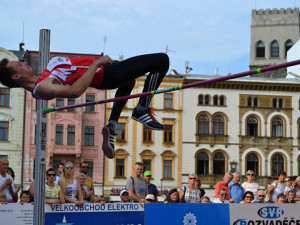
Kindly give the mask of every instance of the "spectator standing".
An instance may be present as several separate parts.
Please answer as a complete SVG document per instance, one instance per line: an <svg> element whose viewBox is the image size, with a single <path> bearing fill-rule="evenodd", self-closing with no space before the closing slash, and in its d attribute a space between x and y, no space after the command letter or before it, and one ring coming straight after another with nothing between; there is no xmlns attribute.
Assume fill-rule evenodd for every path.
<svg viewBox="0 0 300 225"><path fill-rule="evenodd" d="M81 187L81 189L85 191L84 198L85 200L89 201L91 196L94 194L94 191L89 191L88 187L84 184L86 184L86 180L87 176L84 174L82 173L78 175L77 178L79 182L79 184Z"/></svg>
<svg viewBox="0 0 300 225"><path fill-rule="evenodd" d="M296 196L295 201L297 201L295 202L300 201L300 176L298 176L295 181L295 185L294 189Z"/></svg>
<svg viewBox="0 0 300 225"><path fill-rule="evenodd" d="M145 171L144 174L144 178L147 184L148 188L148 193L154 195L155 199L155 200L153 201L157 203L158 201L158 197L157 199L158 193L157 189L156 185L155 185L151 183L150 183L152 176L151 171Z"/></svg>
<svg viewBox="0 0 300 225"><path fill-rule="evenodd" d="M290 190L287 195L287 197L285 201L285 203L295 203L296 194L294 190Z"/></svg>
<svg viewBox="0 0 300 225"><path fill-rule="evenodd" d="M89 166L87 162L84 162L80 163L80 173L82 173L86 175L85 186L88 188L89 192L88 191L87 196L90 196L94 194L94 183L92 178L88 176L88 174Z"/></svg>
<svg viewBox="0 0 300 225"><path fill-rule="evenodd" d="M0 161L0 191L4 191L6 195L6 198L7 202L16 202L18 201L18 197L16 193L15 187L13 179L7 172L9 166L9 162L7 158L1 158Z"/></svg>
<svg viewBox="0 0 300 225"><path fill-rule="evenodd" d="M278 175L278 179L272 183L270 187L267 192L269 200L272 203L276 203L277 201L277 195L281 193L284 193L285 185L284 186L284 181L286 177L286 173L284 171L280 171Z"/></svg>
<svg viewBox="0 0 300 225"><path fill-rule="evenodd" d="M283 193L281 193L277 195L277 203L281 203L279 204L285 203L286 197L287 196Z"/></svg>
<svg viewBox="0 0 300 225"><path fill-rule="evenodd" d="M172 189L171 189L168 194L166 199L165 203L178 203L180 202L179 198L179 194L176 188Z"/></svg>
<svg viewBox="0 0 300 225"><path fill-rule="evenodd" d="M288 177L286 177L284 181L285 187L284 193L287 197L289 191L295 188L293 186L292 188L292 183L290 178Z"/></svg>
<svg viewBox="0 0 300 225"><path fill-rule="evenodd" d="M153 194L148 194L145 198L145 203L154 203L155 202L155 198Z"/></svg>
<svg viewBox="0 0 300 225"><path fill-rule="evenodd" d="M9 174L13 179L14 181L15 177L15 174L12 168L10 167L8 167L7 174ZM15 185L15 191L16 189L15 194L16 196L20 190L21 187L19 185L18 188L15 184L14 187Z"/></svg>
<svg viewBox="0 0 300 225"><path fill-rule="evenodd" d="M190 174L188 178L189 183L187 186L183 186L180 190L179 194L179 198L181 203L200 203L200 197L201 193L199 189L196 186L196 181L198 178L199 177L195 174Z"/></svg>
<svg viewBox="0 0 300 225"><path fill-rule="evenodd" d="M129 194L127 190L122 190L120 193L121 204L122 203L129 203L130 202L129 199Z"/></svg>
<svg viewBox="0 0 300 225"><path fill-rule="evenodd" d="M227 189L221 188L219 189L218 190L218 194L219 198L215 199L212 203L229 203L227 204L231 203L227 200L226 201L226 196L228 196L227 191Z"/></svg>
<svg viewBox="0 0 300 225"><path fill-rule="evenodd" d="M200 198L201 198L205 195L205 191L202 187L201 189L201 180L199 176L198 175L198 179L196 181L196 186L200 191L201 195L200 193Z"/></svg>
<svg viewBox="0 0 300 225"><path fill-rule="evenodd" d="M245 191L245 190L241 185L240 183L241 175L239 172L235 172L233 175L233 177L232 181L228 184L230 196L229 197L229 202L234 203L240 203L242 201Z"/></svg>
<svg viewBox="0 0 300 225"><path fill-rule="evenodd" d="M230 173L226 173L224 176L223 180L219 182L215 185L215 192L216 198L219 198L219 189L221 189L221 188L226 190L226 200L229 200L229 196L230 196L228 184L230 183L233 178L232 174Z"/></svg>
<svg viewBox="0 0 300 225"><path fill-rule="evenodd" d="M148 194L148 187L146 182L144 178L142 177L143 173L143 164L140 162L136 162L134 168L134 176L130 176L127 180L126 187L126 189L129 193L130 198L135 202L145 202L145 198Z"/></svg>
<svg viewBox="0 0 300 225"><path fill-rule="evenodd" d="M46 172L46 179L47 181L45 187L45 203L48 204L61 204L65 203L64 195L62 191L60 186L55 184L54 182L56 178L56 173L55 169L51 168L49 168Z"/></svg>
<svg viewBox="0 0 300 225"><path fill-rule="evenodd" d="M252 202L254 203L265 203L265 199L266 195L264 191L262 190L258 190L257 195L257 197L255 201Z"/></svg>
<svg viewBox="0 0 300 225"><path fill-rule="evenodd" d="M252 203L252 202L254 198L254 196L253 192L250 191L246 191L243 196L243 198L241 202L239 203L246 203L244 204Z"/></svg>
<svg viewBox="0 0 300 225"><path fill-rule="evenodd" d="M74 177L74 170L73 163L69 161L65 163L65 167L62 174L58 184L61 188L63 193L64 193L65 201L70 203L74 203L78 206L80 206L84 205L83 197L82 196L81 192L81 188L78 181L72 177Z"/></svg>
<svg viewBox="0 0 300 225"><path fill-rule="evenodd" d="M58 170L55 181L53 182L57 185L59 180L64 168L64 163L60 163L58 167Z"/></svg>
<svg viewBox="0 0 300 225"><path fill-rule="evenodd" d="M249 191L253 192L254 197L256 198L259 187L259 184L255 182L254 183L255 174L253 170L248 170L246 174L247 180L247 181L242 184L242 186L246 192Z"/></svg>

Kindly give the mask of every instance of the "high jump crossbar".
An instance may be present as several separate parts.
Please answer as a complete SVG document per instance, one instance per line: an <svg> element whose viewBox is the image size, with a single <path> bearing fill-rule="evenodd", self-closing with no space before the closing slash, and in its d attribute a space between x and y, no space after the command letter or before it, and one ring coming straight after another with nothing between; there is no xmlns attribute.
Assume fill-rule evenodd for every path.
<svg viewBox="0 0 300 225"><path fill-rule="evenodd" d="M125 100L145 96L158 94L168 92L184 89L192 87L201 86L208 84L210 84L223 81L242 77L246 76L260 73L279 69L288 67L300 64L300 60L294 60L296 61L292 61L280 64L269 66L248 71L231 75L219 77L216 78L203 81L195 82L188 84L176 86L168 88L160 89L152 91L136 94L108 99L101 100L97 101L83 103L79 104L64 106L59 107L47 108L43 110L43 113L47 113L61 110L82 107L89 106L98 104L102 104L111 102Z"/></svg>

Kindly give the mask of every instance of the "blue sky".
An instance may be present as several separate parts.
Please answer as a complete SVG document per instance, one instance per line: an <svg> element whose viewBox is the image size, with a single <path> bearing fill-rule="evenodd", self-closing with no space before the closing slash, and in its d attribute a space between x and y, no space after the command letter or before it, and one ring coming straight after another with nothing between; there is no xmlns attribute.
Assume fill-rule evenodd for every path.
<svg viewBox="0 0 300 225"><path fill-rule="evenodd" d="M181 73L185 73L185 62L189 61L192 68L191 74L202 74L213 75L216 67L221 75L248 71L250 59L250 37L251 13L252 9L294 8L300 6L300 0L189 0L183 1L171 0L52 0L0 0L1 5L0 10L1 29L0 36L0 46L9 50L17 50L19 43L23 41L23 22L25 29L24 36L25 50L39 50L39 29L51 29L51 51L62 52L99 54L103 51L114 59L118 59L120 53L126 58L141 54L166 51L166 45L170 49L169 54L171 62L170 69L175 69ZM106 36L105 49L104 40Z"/></svg>

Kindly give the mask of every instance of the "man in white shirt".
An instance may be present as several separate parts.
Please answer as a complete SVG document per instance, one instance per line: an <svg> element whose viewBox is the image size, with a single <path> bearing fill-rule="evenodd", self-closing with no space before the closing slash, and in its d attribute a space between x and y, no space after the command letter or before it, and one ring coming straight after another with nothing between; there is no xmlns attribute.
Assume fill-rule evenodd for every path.
<svg viewBox="0 0 300 225"><path fill-rule="evenodd" d="M18 201L18 197L16 193L14 192L16 192L13 179L10 175L7 174L8 166L9 168L9 163L7 158L1 158L0 161L0 191L4 191L6 195L6 201L9 202L13 201L16 202Z"/></svg>
<svg viewBox="0 0 300 225"><path fill-rule="evenodd" d="M219 198L215 199L212 203L231 203L227 200L226 199L227 190L223 188L220 188L218 191L219 194Z"/></svg>

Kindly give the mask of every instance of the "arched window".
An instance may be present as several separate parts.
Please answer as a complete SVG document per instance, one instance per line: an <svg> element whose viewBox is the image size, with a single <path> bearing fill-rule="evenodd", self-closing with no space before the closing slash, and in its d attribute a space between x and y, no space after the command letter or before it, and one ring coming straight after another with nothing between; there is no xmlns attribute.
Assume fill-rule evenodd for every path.
<svg viewBox="0 0 300 225"><path fill-rule="evenodd" d="M225 104L225 97L224 96L220 96L220 106L224 106Z"/></svg>
<svg viewBox="0 0 300 225"><path fill-rule="evenodd" d="M209 118L207 116L203 115L201 115L200 117L199 115L198 122L198 134L201 135L208 135L209 133Z"/></svg>
<svg viewBox="0 0 300 225"><path fill-rule="evenodd" d="M209 95L205 95L205 105L209 105L210 103L210 96Z"/></svg>
<svg viewBox="0 0 300 225"><path fill-rule="evenodd" d="M275 98L273 98L272 103L273 108L277 108L277 99Z"/></svg>
<svg viewBox="0 0 300 225"><path fill-rule="evenodd" d="M259 161L257 155L253 153L252 153L248 155L246 160L247 162L247 170L246 168L247 172L249 170L253 170L256 176L257 174L258 176Z"/></svg>
<svg viewBox="0 0 300 225"><path fill-rule="evenodd" d="M199 95L198 98L198 103L199 105L203 105L203 95Z"/></svg>
<svg viewBox="0 0 300 225"><path fill-rule="evenodd" d="M213 174L219 174L217 175L225 174L225 158L223 154L219 152L220 153L216 153L213 158Z"/></svg>
<svg viewBox="0 0 300 225"><path fill-rule="evenodd" d="M247 99L247 106L251 107L252 105L252 99L253 98L249 97Z"/></svg>
<svg viewBox="0 0 300 225"><path fill-rule="evenodd" d="M293 46L293 44L291 40L289 40L285 42L285 56L287 56L287 53L289 49Z"/></svg>
<svg viewBox="0 0 300 225"><path fill-rule="evenodd" d="M265 57L265 47L262 41L259 41L256 46L256 56L257 58L261 57Z"/></svg>
<svg viewBox="0 0 300 225"><path fill-rule="evenodd" d="M254 99L253 103L254 107L258 107L258 98L256 97L254 97Z"/></svg>
<svg viewBox="0 0 300 225"><path fill-rule="evenodd" d="M207 154L203 152L202 152L197 155L197 174L208 174L209 172L209 159Z"/></svg>
<svg viewBox="0 0 300 225"><path fill-rule="evenodd" d="M272 121L272 137L283 137L283 121L279 118L274 118Z"/></svg>
<svg viewBox="0 0 300 225"><path fill-rule="evenodd" d="M278 106L279 108L283 108L283 101L284 100L280 99L278 101Z"/></svg>
<svg viewBox="0 0 300 225"><path fill-rule="evenodd" d="M213 118L213 134L216 135L224 135L224 121L223 117L219 116L217 116Z"/></svg>
<svg viewBox="0 0 300 225"><path fill-rule="evenodd" d="M277 41L273 41L271 44L271 57L279 57L279 45Z"/></svg>
<svg viewBox="0 0 300 225"><path fill-rule="evenodd" d="M213 98L213 105L218 105L218 96L216 94Z"/></svg>
<svg viewBox="0 0 300 225"><path fill-rule="evenodd" d="M257 136L258 134L258 122L256 117L252 116L250 116L247 120L247 136Z"/></svg>
<svg viewBox="0 0 300 225"><path fill-rule="evenodd" d="M284 170L284 159L281 154L277 154L273 156L272 161L272 176L276 176L277 177L279 172Z"/></svg>

